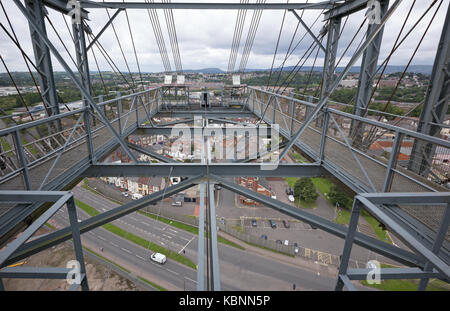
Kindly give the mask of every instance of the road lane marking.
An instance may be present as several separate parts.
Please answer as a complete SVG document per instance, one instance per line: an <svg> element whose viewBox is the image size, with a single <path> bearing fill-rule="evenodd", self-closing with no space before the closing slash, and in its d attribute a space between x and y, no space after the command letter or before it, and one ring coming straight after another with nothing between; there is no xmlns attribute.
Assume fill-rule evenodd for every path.
<svg viewBox="0 0 450 311"><path fill-rule="evenodd" d="M145 257L144 259L143 257L136 254L134 255L139 258L140 258L140 259L145 261Z"/></svg>
<svg viewBox="0 0 450 311"><path fill-rule="evenodd" d="M197 281L193 280L188 277L185 277L185 279L186 279L197 284Z"/></svg>
<svg viewBox="0 0 450 311"><path fill-rule="evenodd" d="M167 271L172 273L176 275L178 275L180 274L176 272L166 268Z"/></svg>
<svg viewBox="0 0 450 311"><path fill-rule="evenodd" d="M106 241L106 239L102 237L97 235L97 238L102 239L100 240Z"/></svg>
<svg viewBox="0 0 450 311"><path fill-rule="evenodd" d="M164 234L161 234L164 236L170 239L172 239L172 237L168 235Z"/></svg>
<svg viewBox="0 0 450 311"><path fill-rule="evenodd" d="M120 247L118 245L112 242L109 243L116 247Z"/></svg>
<svg viewBox="0 0 450 311"><path fill-rule="evenodd" d="M176 233L177 233L179 232L170 228L167 230L170 230Z"/></svg>
<svg viewBox="0 0 450 311"><path fill-rule="evenodd" d="M131 254L133 253L129 250L124 248L121 248L122 250Z"/></svg>

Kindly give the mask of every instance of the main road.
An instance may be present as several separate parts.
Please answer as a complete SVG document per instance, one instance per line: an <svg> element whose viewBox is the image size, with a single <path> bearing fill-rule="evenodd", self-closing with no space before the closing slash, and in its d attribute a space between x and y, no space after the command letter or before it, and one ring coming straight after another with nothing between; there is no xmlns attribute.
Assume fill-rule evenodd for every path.
<svg viewBox="0 0 450 311"><path fill-rule="evenodd" d="M310 269L266 255L239 249L225 244L218 243L221 284L222 290L292 290L292 285L296 284L296 290L332 290L335 283L335 278L318 273L312 262ZM193 269L169 259L163 266L149 260L150 251L116 235L102 228L97 228L82 235L82 241L107 258L144 277L168 289L189 290L196 290L197 272ZM186 257L197 263L197 236L189 232L175 228L135 212L112 222L123 229L150 241L180 253L184 250ZM80 187L76 187L72 190L76 198L102 212L109 210L119 205ZM56 222L64 225L68 225L68 217L62 209L54 217ZM89 217L85 212L78 208L79 219L85 219ZM103 252L99 251L103 248Z"/></svg>

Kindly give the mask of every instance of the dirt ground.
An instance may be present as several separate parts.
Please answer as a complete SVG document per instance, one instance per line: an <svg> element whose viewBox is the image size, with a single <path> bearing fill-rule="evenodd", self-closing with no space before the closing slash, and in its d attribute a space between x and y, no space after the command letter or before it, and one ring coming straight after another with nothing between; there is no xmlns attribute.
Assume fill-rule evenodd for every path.
<svg viewBox="0 0 450 311"><path fill-rule="evenodd" d="M89 288L93 291L134 291L139 290L132 282L110 270L109 268L98 263L85 255L85 263L87 272ZM63 243L58 245L27 258L24 262L23 266L38 267L66 267L67 262L75 259L72 243ZM5 290L14 291L56 291L61 290L66 291L71 286L64 280L23 279L3 279ZM49 231L45 228L40 228L36 234L39 235Z"/></svg>

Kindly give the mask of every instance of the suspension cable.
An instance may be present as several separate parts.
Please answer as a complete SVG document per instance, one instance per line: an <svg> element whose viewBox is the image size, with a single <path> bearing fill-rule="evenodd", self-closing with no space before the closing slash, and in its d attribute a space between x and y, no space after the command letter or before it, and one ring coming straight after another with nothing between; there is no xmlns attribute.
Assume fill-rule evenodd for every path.
<svg viewBox="0 0 450 311"><path fill-rule="evenodd" d="M278 74L277 79L274 85L276 86L280 80L285 64L288 59L297 48L306 36L307 36L308 32L306 30L304 34L297 43L291 51L290 48L289 48L281 65L281 69ZM324 11L323 9L322 11L317 17L314 22L313 22L309 28L311 29L316 23L317 22ZM296 33L295 31L293 38L292 36L291 45ZM303 12L302 10L302 14L300 17L302 18L304 10ZM291 71L292 73L294 69L295 71L295 66ZM299 21L297 26L297 28L300 23L300 21Z"/></svg>
<svg viewBox="0 0 450 311"><path fill-rule="evenodd" d="M132 88L134 93L135 86L135 82L132 75L127 59L125 55L116 30L113 22L111 21L111 26L117 42L122 55L127 69L133 86ZM111 20L111 18L108 8L105 8L107 14L109 19ZM103 1L104 3L104 0Z"/></svg>
<svg viewBox="0 0 450 311"><path fill-rule="evenodd" d="M165 43L164 38L162 35L158 14L156 10L154 9L147 9L147 11L149 18L151 22L155 37L162 60L165 71L167 73L171 72L171 68ZM149 3L149 0L144 0L148 3Z"/></svg>
<svg viewBox="0 0 450 311"><path fill-rule="evenodd" d="M34 119L25 100L24 99L17 85L8 68L2 56L0 54L0 59L7 72L9 77L13 84L17 92L19 97L26 109L33 122L34 120Z"/></svg>
<svg viewBox="0 0 450 311"><path fill-rule="evenodd" d="M134 40L132 32L128 14L127 10L125 10L125 14L129 31L132 44L136 62L140 78L141 82L141 86L143 82L143 80L142 75L138 58L137 54ZM125 3L125 0L122 1Z"/></svg>
<svg viewBox="0 0 450 311"><path fill-rule="evenodd" d="M399 86L405 75L411 63L414 58L424 39L440 8L443 2L443 0L441 0L435 11L426 28L423 34L411 56L395 87L388 100L384 106L382 111L385 112L387 109L394 96L397 91ZM366 142L369 142L373 137L375 132L376 135L376 129L372 128L367 137ZM381 116L379 116L377 120L381 120Z"/></svg>
<svg viewBox="0 0 450 311"><path fill-rule="evenodd" d="M270 84L270 82L272 75L274 64L276 57L278 49L281 36L284 24L287 11L288 10L284 10L284 11L280 28L274 54L268 79L266 88L268 88ZM289 3L289 0L287 0L287 3Z"/></svg>

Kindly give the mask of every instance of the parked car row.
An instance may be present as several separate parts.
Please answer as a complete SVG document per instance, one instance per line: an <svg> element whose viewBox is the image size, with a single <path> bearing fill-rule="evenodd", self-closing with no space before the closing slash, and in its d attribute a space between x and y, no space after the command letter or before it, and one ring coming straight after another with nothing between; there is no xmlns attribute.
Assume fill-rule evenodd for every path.
<svg viewBox="0 0 450 311"><path fill-rule="evenodd" d="M276 229L277 227L276 222L271 219L268 220L268 221L271 228ZM282 220L283 226L287 229L291 228L290 227L290 225L288 221L286 220ZM257 227L257 222L255 218L251 219L251 223L252 227Z"/></svg>

